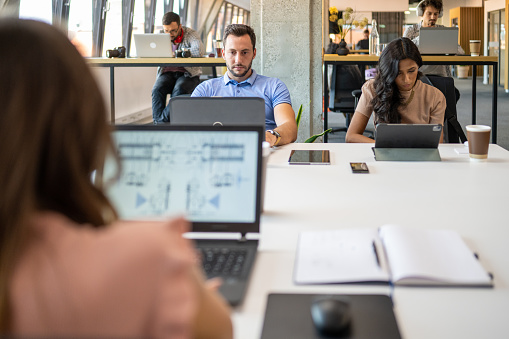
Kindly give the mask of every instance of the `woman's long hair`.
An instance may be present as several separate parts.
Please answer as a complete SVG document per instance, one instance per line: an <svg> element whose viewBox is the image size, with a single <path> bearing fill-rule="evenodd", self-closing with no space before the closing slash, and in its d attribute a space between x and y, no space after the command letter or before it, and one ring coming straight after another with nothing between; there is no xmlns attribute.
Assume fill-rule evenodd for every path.
<svg viewBox="0 0 509 339"><path fill-rule="evenodd" d="M375 123L400 123L401 117L399 109L402 104L402 98L395 81L399 72L399 61L406 59L411 59L417 63L418 67L422 66L422 58L416 45L409 38L401 37L390 42L383 51L379 59L378 68L378 72L375 78L374 83L375 95L372 101L373 108L375 113ZM419 72L418 78L421 76Z"/></svg>
<svg viewBox="0 0 509 339"><path fill-rule="evenodd" d="M96 83L86 63L65 35L52 26L36 21L1 18L0 25L0 180L2 194L0 200L0 334L9 333L11 318L8 286L16 262L23 251L30 233L29 220L37 211L50 210L63 214L78 223L86 223L99 227L115 219L117 215L101 189L91 182L92 171L103 168L105 156L114 152L103 99Z"/></svg>

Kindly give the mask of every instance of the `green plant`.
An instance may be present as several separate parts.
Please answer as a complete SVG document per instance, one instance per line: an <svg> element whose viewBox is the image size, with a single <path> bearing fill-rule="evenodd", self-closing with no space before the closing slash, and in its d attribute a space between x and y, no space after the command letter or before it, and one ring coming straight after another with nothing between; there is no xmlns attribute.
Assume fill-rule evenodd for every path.
<svg viewBox="0 0 509 339"><path fill-rule="evenodd" d="M332 130L332 128L330 128L319 134L316 134L310 137L303 142L306 143L312 143L318 138L326 134L326 133L330 133ZM297 127L299 127L303 109L303 105L301 104L299 108L296 120Z"/></svg>
<svg viewBox="0 0 509 339"><path fill-rule="evenodd" d="M342 18L338 20L339 13L338 9L334 6L329 9L330 16L328 21L337 22L339 29L339 35L341 39L345 39L347 33L354 27L362 29L368 25L368 18L364 17L358 21L358 14L354 12L354 11L351 7L347 7L343 13Z"/></svg>

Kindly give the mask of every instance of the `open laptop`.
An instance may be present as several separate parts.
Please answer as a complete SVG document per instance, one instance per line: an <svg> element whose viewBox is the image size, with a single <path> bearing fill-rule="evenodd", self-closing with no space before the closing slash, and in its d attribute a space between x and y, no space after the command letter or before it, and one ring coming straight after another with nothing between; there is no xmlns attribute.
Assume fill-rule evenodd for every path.
<svg viewBox="0 0 509 339"><path fill-rule="evenodd" d="M382 123L377 125L376 131L375 146L377 148L437 148L439 144L442 130L442 125L438 124L386 124Z"/></svg>
<svg viewBox="0 0 509 339"><path fill-rule="evenodd" d="M458 51L458 27L421 27L419 37L419 50L422 55L456 55Z"/></svg>
<svg viewBox="0 0 509 339"><path fill-rule="evenodd" d="M378 124L376 129L375 146L373 149L376 161L440 161L441 159L438 147L442 131L442 125L438 124Z"/></svg>
<svg viewBox="0 0 509 339"><path fill-rule="evenodd" d="M265 102L262 98L256 97L200 97L178 96L171 98L169 102L170 120L170 124L177 125L193 125L226 126L230 125L245 126L255 125L265 127Z"/></svg>
<svg viewBox="0 0 509 339"><path fill-rule="evenodd" d="M259 126L223 127L201 126L178 126L116 125L113 134L121 161L122 171L120 178L107 189L107 194L122 219L158 219L184 213L192 224L192 232L186 235L194 240L201 254L204 267L208 277L222 277L223 281L220 291L232 306L242 301L257 251L258 240L246 240L247 233L252 238L259 233L261 185L261 147L264 130ZM114 170L113 160L105 166L104 177L111 177Z"/></svg>
<svg viewBox="0 0 509 339"><path fill-rule="evenodd" d="M173 57L172 45L171 38L169 34L134 34L135 45L136 47L136 52L138 57Z"/></svg>

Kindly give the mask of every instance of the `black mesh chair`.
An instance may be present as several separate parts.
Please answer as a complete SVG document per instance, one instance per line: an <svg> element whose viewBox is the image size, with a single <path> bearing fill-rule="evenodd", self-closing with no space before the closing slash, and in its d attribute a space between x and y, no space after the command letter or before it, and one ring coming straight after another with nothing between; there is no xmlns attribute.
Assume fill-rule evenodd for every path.
<svg viewBox="0 0 509 339"><path fill-rule="evenodd" d="M356 65L334 65L332 74L328 107L330 111L344 114L346 119L346 127L333 129L333 132L342 131L346 132L347 130L356 107L356 98L352 95L352 91L356 90L360 90L364 82L363 77L359 69Z"/></svg>
<svg viewBox="0 0 509 339"><path fill-rule="evenodd" d="M457 119L457 115L456 102L457 104L456 90L454 86L454 80L450 77L446 77L430 75L427 75L420 78L422 82L433 86L440 90L444 95L446 99L446 108L443 127L444 133L444 143L463 143L468 140L463 130Z"/></svg>

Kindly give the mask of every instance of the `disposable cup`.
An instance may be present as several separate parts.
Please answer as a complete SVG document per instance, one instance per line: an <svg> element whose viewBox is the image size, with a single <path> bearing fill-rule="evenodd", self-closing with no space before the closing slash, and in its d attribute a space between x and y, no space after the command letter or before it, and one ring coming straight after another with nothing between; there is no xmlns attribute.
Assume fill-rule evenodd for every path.
<svg viewBox="0 0 509 339"><path fill-rule="evenodd" d="M480 55L481 41L482 40L470 40L470 52L471 56L478 56Z"/></svg>
<svg viewBox="0 0 509 339"><path fill-rule="evenodd" d="M471 160L476 161L485 161L488 157L489 143L491 130L491 126L479 125L466 125L468 143L469 149L469 155Z"/></svg>

